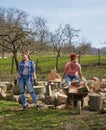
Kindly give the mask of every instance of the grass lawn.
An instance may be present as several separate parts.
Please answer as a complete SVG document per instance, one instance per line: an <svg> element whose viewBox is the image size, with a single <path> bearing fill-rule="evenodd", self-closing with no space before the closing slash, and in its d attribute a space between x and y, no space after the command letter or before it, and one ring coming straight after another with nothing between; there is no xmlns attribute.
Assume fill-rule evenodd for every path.
<svg viewBox="0 0 106 130"><path fill-rule="evenodd" d="M84 76L86 79L90 78L94 76L101 77L106 77L106 65L96 66L91 66L91 64L97 64L98 62L98 56L94 55L90 56L81 56L80 61L81 65L89 65L89 67L82 67L82 71ZM37 56L32 56L32 58L35 62L37 65L38 70L37 73L37 79L40 80L47 80L47 77L51 70L55 68L56 60L56 58L54 56L50 55L40 55L42 56L36 57ZM11 57L6 58L8 59L0 59L0 80L3 81L13 81L14 78L16 73L15 66L14 64L14 67L13 74L10 74L11 70L11 61L12 61ZM69 61L69 56L67 55L63 55L63 56L59 58L58 65L58 73L62 76L64 69L65 64ZM106 56L104 55L105 56L101 56L101 63L106 63ZM19 56L19 61L21 60ZM38 62L37 63L37 58L38 58Z"/></svg>
<svg viewBox="0 0 106 130"><path fill-rule="evenodd" d="M94 111L90 111L87 107L83 109L80 115L76 115L76 109L72 110L66 109L61 110L53 109L42 109L41 111L37 111L34 107L29 108L27 111L22 111L22 107L16 102L4 101L0 100L0 130L106 130L106 115L104 114L98 114L98 112ZM83 67L82 70L84 77L88 79L94 76L101 77L106 77L106 65L102 66L90 66L90 64L97 63L98 61L98 57L96 56L82 56L81 59L81 64L89 64L89 67ZM48 74L51 70L55 68L55 57L51 56L40 56L38 59L38 68L37 79L39 80L43 80L47 79ZM11 57L10 57L6 59L0 59L0 81L13 81L16 72L14 66L14 73L10 75L11 67ZM60 58L59 59L59 74L62 75L64 69L64 65L69 61L69 57L68 56L64 56ZM103 63L106 63L106 56L102 56L102 59L101 59ZM32 57L32 59L36 62L37 57Z"/></svg>
<svg viewBox="0 0 106 130"><path fill-rule="evenodd" d="M26 111L22 111L22 109L20 105L16 102L4 101L0 101L0 130L72 130L106 130L106 115L104 114L98 114L97 112L93 111L89 111L88 108L84 108L81 113L82 114L78 115L76 114L76 110L62 109L64 110L48 109L43 109L40 111L34 109L36 108L32 107L30 108ZM71 129L68 129L69 128Z"/></svg>

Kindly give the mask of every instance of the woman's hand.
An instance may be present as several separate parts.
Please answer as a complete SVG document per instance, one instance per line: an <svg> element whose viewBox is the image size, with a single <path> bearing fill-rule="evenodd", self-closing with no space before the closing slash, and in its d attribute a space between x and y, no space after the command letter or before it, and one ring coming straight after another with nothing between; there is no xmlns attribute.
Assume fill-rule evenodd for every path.
<svg viewBox="0 0 106 130"><path fill-rule="evenodd" d="M18 84L17 83L17 79L14 79L14 85Z"/></svg>

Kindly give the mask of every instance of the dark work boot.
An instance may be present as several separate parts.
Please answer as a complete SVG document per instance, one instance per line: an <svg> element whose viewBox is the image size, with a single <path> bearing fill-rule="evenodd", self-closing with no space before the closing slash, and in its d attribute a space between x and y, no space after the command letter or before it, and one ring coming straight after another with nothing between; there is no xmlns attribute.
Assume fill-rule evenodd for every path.
<svg viewBox="0 0 106 130"><path fill-rule="evenodd" d="M24 111L28 109L28 104L27 106L23 106L23 109Z"/></svg>
<svg viewBox="0 0 106 130"><path fill-rule="evenodd" d="M38 105L36 105L36 110L40 110L40 106Z"/></svg>

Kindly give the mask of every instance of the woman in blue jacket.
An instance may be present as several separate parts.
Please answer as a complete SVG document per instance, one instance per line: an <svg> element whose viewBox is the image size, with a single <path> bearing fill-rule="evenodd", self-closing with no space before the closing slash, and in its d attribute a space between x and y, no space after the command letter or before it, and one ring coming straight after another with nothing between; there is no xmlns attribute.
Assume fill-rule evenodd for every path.
<svg viewBox="0 0 106 130"><path fill-rule="evenodd" d="M36 109L39 109L39 105L37 99L37 97L34 90L33 85L34 84L36 83L36 74L35 65L34 61L31 60L29 51L28 50L24 51L23 50L22 57L22 61L19 63L18 72L15 80L15 84L18 79L18 83L20 87L20 91L22 99L23 110L26 110L28 105L27 103L26 96L25 86L27 87L29 91L33 101L35 103Z"/></svg>

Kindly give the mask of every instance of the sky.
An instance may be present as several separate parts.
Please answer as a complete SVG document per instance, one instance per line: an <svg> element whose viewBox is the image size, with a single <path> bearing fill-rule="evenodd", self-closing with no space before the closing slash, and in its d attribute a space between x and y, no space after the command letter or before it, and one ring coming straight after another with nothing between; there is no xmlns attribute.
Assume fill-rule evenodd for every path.
<svg viewBox="0 0 106 130"><path fill-rule="evenodd" d="M100 48L106 45L102 44L102 43L106 42L106 0L0 0L0 7L10 8L11 7L16 8L20 10L22 10L26 12L32 17L37 16L41 16L45 18L46 19L51 30L55 30L62 22L63 26L65 24L69 24L75 29L79 29L81 30L79 34L80 40L85 39L91 42L93 47Z"/></svg>

